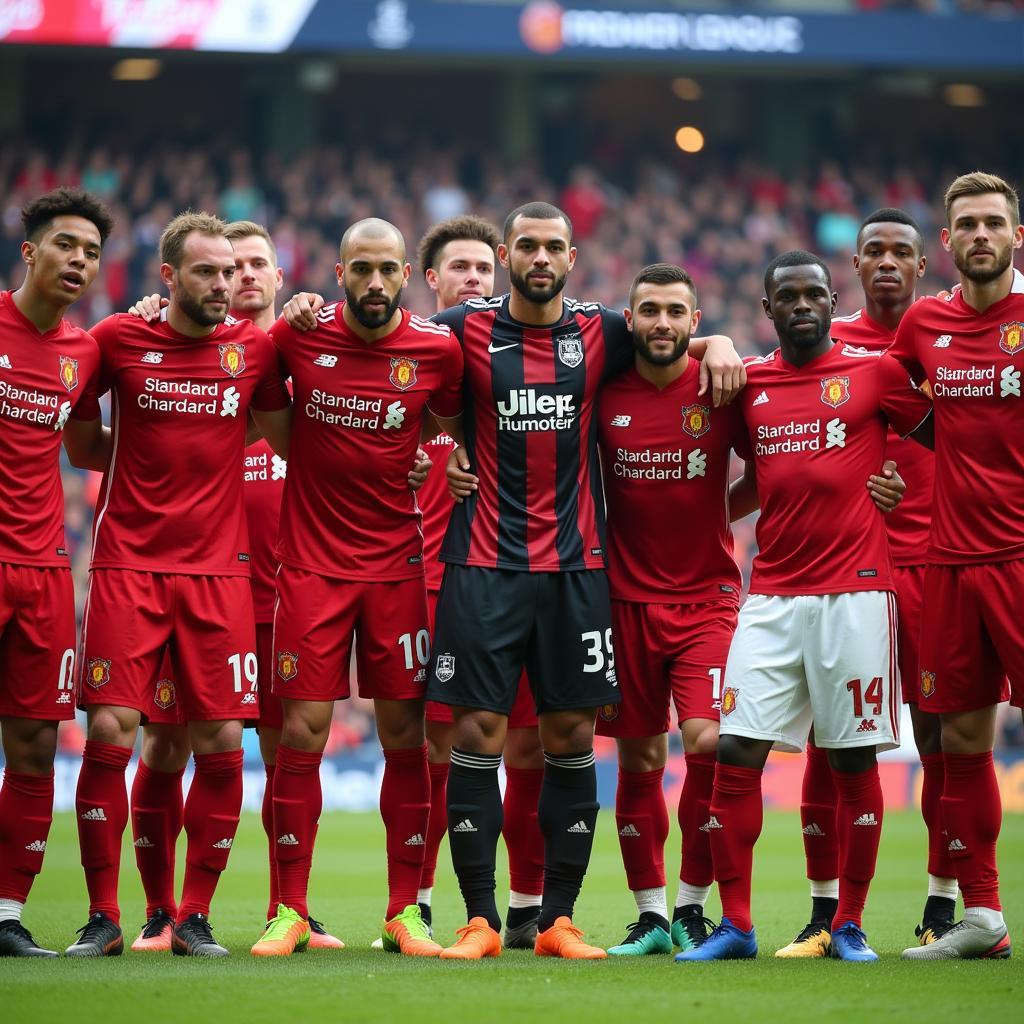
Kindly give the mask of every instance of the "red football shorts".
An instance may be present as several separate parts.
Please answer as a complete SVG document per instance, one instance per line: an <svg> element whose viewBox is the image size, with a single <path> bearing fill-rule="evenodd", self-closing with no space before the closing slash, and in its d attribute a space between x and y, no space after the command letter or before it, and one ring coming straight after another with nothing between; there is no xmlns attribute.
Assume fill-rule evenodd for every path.
<svg viewBox="0 0 1024 1024"><path fill-rule="evenodd" d="M527 674L524 669L521 675L515 701L509 716L508 728L537 728L538 722L533 695L529 685ZM454 720L452 706L434 701L427 701L425 705L426 720L440 723L453 724ZM433 634L436 607L438 598L438 591L428 589L427 594L431 633Z"/></svg>
<svg viewBox="0 0 1024 1024"><path fill-rule="evenodd" d="M258 714L257 671L251 587L248 577L202 576L140 572L116 569L96 569L92 572L83 625L79 671L79 701L84 705L108 705L134 708L149 717L156 704L180 705L180 721L256 718ZM163 677L160 671L166 647L169 653L171 677ZM170 678L173 694L157 690L162 678Z"/></svg>
<svg viewBox="0 0 1024 1024"><path fill-rule="evenodd" d="M161 661L155 686L152 693L151 707L145 712L147 724L176 725L187 725L181 703L177 700L177 689L174 679L174 671L169 652L166 648Z"/></svg>
<svg viewBox="0 0 1024 1024"><path fill-rule="evenodd" d="M400 581L374 582L338 579L282 565L277 573L277 602L274 625L274 659L273 692L280 698L317 701L344 699L351 695L349 674L354 632L359 696L377 699L422 699L426 686L430 641L426 595L423 577Z"/></svg>
<svg viewBox="0 0 1024 1024"><path fill-rule="evenodd" d="M929 565L925 573L922 615L920 668L918 678L918 705L922 710L941 713L969 711L991 706L1008 699L1019 708L1024 700L1024 639L1017 611L1024 596L1024 560L964 565Z"/></svg>
<svg viewBox="0 0 1024 1024"><path fill-rule="evenodd" d="M731 641L737 625L738 608L734 601L674 605L642 603L612 600L612 632L618 680L622 696L620 704L600 708L595 729L599 735L621 738L639 738L662 734L671 727L670 701L674 701L680 722L694 718L719 720L722 684Z"/></svg>
<svg viewBox="0 0 1024 1024"><path fill-rule="evenodd" d="M283 726L283 711L280 697L273 692L274 657L273 644L273 622L262 622L256 624L256 649L258 665L259 689L259 713L258 728L264 728L281 730Z"/></svg>
<svg viewBox="0 0 1024 1024"><path fill-rule="evenodd" d="M903 702L907 704L917 704L919 699L919 670L922 600L926 567L921 565L895 567L893 577L896 593L898 620L898 662Z"/></svg>
<svg viewBox="0 0 1024 1024"><path fill-rule="evenodd" d="M0 716L52 721L71 720L74 716L75 609L72 575L67 567L45 567L0 563Z"/></svg>

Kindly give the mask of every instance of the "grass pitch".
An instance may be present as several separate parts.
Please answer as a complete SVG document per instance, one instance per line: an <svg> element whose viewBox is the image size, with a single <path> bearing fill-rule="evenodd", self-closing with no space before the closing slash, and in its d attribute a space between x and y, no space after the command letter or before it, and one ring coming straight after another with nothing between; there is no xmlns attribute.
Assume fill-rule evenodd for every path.
<svg viewBox="0 0 1024 1024"><path fill-rule="evenodd" d="M996 1022L1020 1020L1024 945L1008 963L913 964L899 961L899 951L911 943L925 897L923 825L914 811L886 815L879 866L864 925L883 961L874 965L775 960L771 955L805 924L809 906L797 815L768 812L755 860L754 913L761 953L757 961L681 966L666 956L578 963L539 960L527 952L505 952L499 959L470 964L406 958L370 949L384 908L384 836L377 815L327 814L321 822L311 893L311 911L349 944L346 950L314 952L284 960L254 960L247 950L261 932L266 899L266 841L256 814L245 815L211 915L217 938L233 950L231 960L203 962L149 953L101 961L0 961L0 1016L5 1024L44 1024L48 1022L254 1022L370 1021L461 1022L585 1020L589 1024L659 1018L740 1021L880 1021L926 1019ZM26 923L43 945L63 949L86 918L86 898L73 817L64 813L54 822L43 871L27 907ZM636 911L624 882L612 815L602 813L594 858L575 917L590 941L606 946L621 940ZM1024 944L1024 815L1004 819L1000 850L1004 902L1012 936ZM434 898L435 932L446 943L464 920L445 845ZM131 848L125 843L121 889L126 945L134 938L143 919L144 905ZM672 834L667 858L670 880L677 864L678 834ZM720 916L714 896L707 916Z"/></svg>

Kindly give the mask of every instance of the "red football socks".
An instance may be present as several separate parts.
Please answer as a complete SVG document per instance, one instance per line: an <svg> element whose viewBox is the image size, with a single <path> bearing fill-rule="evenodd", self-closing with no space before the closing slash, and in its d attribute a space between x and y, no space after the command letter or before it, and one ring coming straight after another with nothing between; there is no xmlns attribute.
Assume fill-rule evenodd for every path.
<svg viewBox="0 0 1024 1024"><path fill-rule="evenodd" d="M709 819L702 828L709 832L716 878L718 882L724 917L741 930L748 931L752 928L750 903L753 850L762 828L763 810L761 783L763 770L726 765L717 763Z"/></svg>
<svg viewBox="0 0 1024 1024"><path fill-rule="evenodd" d="M449 762L440 763L428 762L428 768L430 787L430 809L427 828L422 871L419 889L429 889L433 887L440 844L447 832L447 810L446 805Z"/></svg>
<svg viewBox="0 0 1024 1024"><path fill-rule="evenodd" d="M538 821L538 806L544 773L543 769L519 769L506 766L506 787L504 796L502 833L507 848L511 891L519 894L541 896L543 889L544 859L544 841Z"/></svg>
<svg viewBox="0 0 1024 1024"><path fill-rule="evenodd" d="M422 871L430 808L430 779L427 764L427 748L425 743L418 748L383 750L385 761L380 797L380 811L385 826L388 870L389 899L385 917L389 920L408 906L416 904Z"/></svg>
<svg viewBox="0 0 1024 1024"><path fill-rule="evenodd" d="M934 877L952 879L956 878L956 867L949 854L942 812L942 797L945 786L945 765L942 753L921 755L922 775L921 810L928 834L928 873Z"/></svg>
<svg viewBox="0 0 1024 1024"><path fill-rule="evenodd" d="M996 861L996 846L1001 824L1001 800L991 752L976 754L944 754L945 774L945 788L941 803L947 837L947 848L955 868L965 908L978 907L1001 910Z"/></svg>
<svg viewBox="0 0 1024 1024"><path fill-rule="evenodd" d="M800 813L808 880L829 881L839 877L839 829L837 821L838 796L826 750L809 743L806 748L806 760L803 778Z"/></svg>
<svg viewBox="0 0 1024 1024"><path fill-rule="evenodd" d="M273 783L273 832L275 836L279 901L303 917L308 917L307 897L309 877L318 820L322 809L322 792L319 773L323 753L299 751L281 744L278 748Z"/></svg>
<svg viewBox="0 0 1024 1024"><path fill-rule="evenodd" d="M665 887L664 848L669 830L669 818L662 786L664 768L646 772L628 772L619 766L615 813L620 848L628 886L631 891Z"/></svg>
<svg viewBox="0 0 1024 1024"><path fill-rule="evenodd" d="M835 771L833 775L840 802L838 818L840 840L841 860L838 908L833 919L833 930L851 922L860 927L869 887L874 874L882 826L884 802L877 765L867 771L855 773Z"/></svg>
<svg viewBox="0 0 1024 1024"><path fill-rule="evenodd" d="M187 837L186 865L182 895L176 921L181 922L197 912L208 916L211 901L221 874L225 868L238 825L242 799L242 784L243 751L239 750L194 755L195 772L184 808L184 826Z"/></svg>
<svg viewBox="0 0 1024 1024"><path fill-rule="evenodd" d="M714 873L709 832L700 830L709 820L716 765L715 754L685 754L686 771L678 808L678 817L682 838L682 850L680 880L695 887L709 887L714 879Z"/></svg>
<svg viewBox="0 0 1024 1024"><path fill-rule="evenodd" d="M51 823L54 792L54 774L38 775L13 772L7 767L0 790L0 898L25 903L36 875L41 869Z"/></svg>
<svg viewBox="0 0 1024 1024"><path fill-rule="evenodd" d="M140 760L131 792L131 818L136 860L146 898L148 919L161 907L172 917L176 916L177 904L174 893L175 851L176 841L183 825L182 771L167 773L152 769Z"/></svg>
<svg viewBox="0 0 1024 1024"><path fill-rule="evenodd" d="M273 811L273 783L275 771L275 765L265 764L266 783L261 808L261 819L268 842L269 876L269 899L267 917L268 921L276 916L279 899L276 836L274 832Z"/></svg>
<svg viewBox="0 0 1024 1024"><path fill-rule="evenodd" d="M119 924L119 910L117 894L122 837L128 820L128 800L125 782L125 771L132 754L131 749L88 739L85 745L76 794L76 808L81 854L90 901L89 913L102 912Z"/></svg>

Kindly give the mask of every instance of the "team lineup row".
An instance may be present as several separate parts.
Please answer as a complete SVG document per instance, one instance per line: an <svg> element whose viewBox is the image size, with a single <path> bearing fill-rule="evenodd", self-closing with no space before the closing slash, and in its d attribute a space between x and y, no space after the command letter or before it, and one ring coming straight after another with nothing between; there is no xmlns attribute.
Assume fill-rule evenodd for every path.
<svg viewBox="0 0 1024 1024"><path fill-rule="evenodd" d="M657 263L636 275L624 315L562 296L576 257L569 218L545 202L511 212L502 231L467 216L437 225L420 243L420 261L439 307L428 321L400 306L410 268L400 232L382 220L359 221L343 235L337 272L344 302L299 294L274 318L280 279L271 238L260 226L189 213L174 219L160 241L166 308L154 297L81 333L62 314L95 278L110 218L92 197L61 189L25 207L25 284L0 298L5 406L3 487L12 520L0 550L5 577L4 641L29 688L0 690L7 769L0 797L0 953L45 956L20 919L50 828L57 723L84 705L89 729L75 803L91 911L68 956L118 955L123 949L117 894L121 838L130 814L124 776L140 722L147 722L130 811L149 918L133 948L222 957L206 916L239 823L242 721L257 718L268 780L263 816L272 859L268 925L252 954L282 956L309 945L341 945L309 916L306 893L320 808L319 769L335 700L346 697L354 631L360 694L372 697L385 764L380 806L387 833L388 892L381 945L400 954L476 960L517 946L568 959L671 952L684 961L755 957L749 874L761 820L761 772L770 748L803 750L813 721L802 812L813 908L809 925L777 955L877 959L860 927L884 815L875 752L898 743L900 675L926 777L923 810L929 834L928 898L910 959L1010 955L994 863L1000 811L991 758L992 717L1022 656L1010 616L1024 542L1014 514L1021 458L1011 445L1020 374L1012 362L1024 339L1024 290L1011 262L1022 241L1016 194L1003 180L976 172L949 187L944 237L962 277L950 296L913 301L924 264L920 231L902 210L879 210L862 224L856 259L866 306L839 319L828 267L810 252L786 252L766 268L764 306L781 348L744 366L727 338L698 339L697 287L682 268ZM596 829L595 721L619 745L618 834L639 919L610 952L588 945L572 920ZM61 438L73 463L103 472L77 672L57 457ZM679 811L683 840L679 893L670 919L663 862L669 823L662 788L670 702L675 701L688 765ZM468 918L450 947L433 941L429 905L438 846L446 831ZM744 607L728 523L759 508L758 554ZM495 901L495 848L504 823L512 886L504 936ZM188 839L184 888L175 900L172 851L182 826ZM423 484L419 443L448 465ZM717 927L702 912L716 880L725 916ZM492 299L496 258L509 271L510 293ZM183 807L180 776L191 753L196 774ZM102 427L97 396L112 392L112 427ZM729 485L730 451L747 461L743 476ZM246 452L250 416L266 441ZM503 808L497 774L504 754L508 784ZM977 502L978 479L993 483L985 506ZM953 924L958 885L966 913Z"/></svg>

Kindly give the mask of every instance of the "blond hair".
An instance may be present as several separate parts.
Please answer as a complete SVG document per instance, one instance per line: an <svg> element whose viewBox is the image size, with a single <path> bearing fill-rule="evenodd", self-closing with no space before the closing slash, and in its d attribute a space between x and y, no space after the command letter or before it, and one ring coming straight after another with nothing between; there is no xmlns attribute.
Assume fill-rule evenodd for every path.
<svg viewBox="0 0 1024 1024"><path fill-rule="evenodd" d="M976 171L957 177L946 190L944 201L947 223L950 224L950 210L955 199L971 196L990 194L1002 194L1006 199L1014 226L1020 223L1018 192L1004 179L996 175L980 171Z"/></svg>
<svg viewBox="0 0 1024 1024"><path fill-rule="evenodd" d="M260 237L267 243L275 268L277 264L276 248L269 232L264 226L253 221L242 220L229 223L224 232L225 237L232 242L251 237Z"/></svg>
<svg viewBox="0 0 1024 1024"><path fill-rule="evenodd" d="M160 261L175 268L180 268L187 236L193 232L198 232L204 235L216 237L226 237L227 225L222 219L204 212L187 210L174 218L163 231L159 244Z"/></svg>

